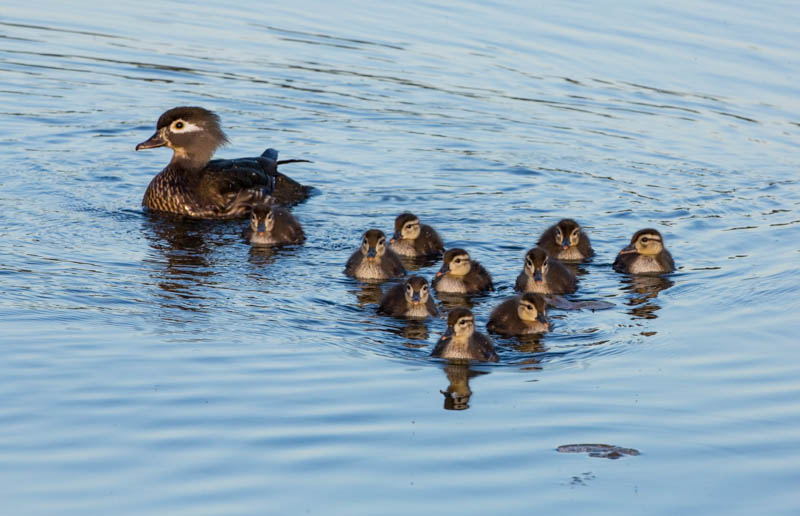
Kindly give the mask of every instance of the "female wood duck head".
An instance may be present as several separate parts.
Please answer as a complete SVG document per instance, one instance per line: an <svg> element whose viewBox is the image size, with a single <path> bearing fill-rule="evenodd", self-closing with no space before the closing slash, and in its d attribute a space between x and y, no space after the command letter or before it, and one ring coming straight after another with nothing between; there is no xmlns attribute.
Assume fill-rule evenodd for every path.
<svg viewBox="0 0 800 516"><path fill-rule="evenodd" d="M214 113L201 107L191 106L183 106L170 109L162 114L158 119L156 131L149 139L137 145L136 150L166 146L173 150L172 164L176 164L189 168L202 168L208 163L218 148L229 141L220 126L219 117Z"/></svg>

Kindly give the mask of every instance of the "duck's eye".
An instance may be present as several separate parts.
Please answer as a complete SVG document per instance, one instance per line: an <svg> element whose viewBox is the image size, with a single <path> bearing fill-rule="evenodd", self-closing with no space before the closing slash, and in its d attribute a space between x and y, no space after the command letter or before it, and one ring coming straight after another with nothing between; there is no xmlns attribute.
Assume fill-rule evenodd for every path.
<svg viewBox="0 0 800 516"><path fill-rule="evenodd" d="M175 128L178 129L183 129L184 125L184 123L180 121L178 121L177 123L176 121Z"/></svg>

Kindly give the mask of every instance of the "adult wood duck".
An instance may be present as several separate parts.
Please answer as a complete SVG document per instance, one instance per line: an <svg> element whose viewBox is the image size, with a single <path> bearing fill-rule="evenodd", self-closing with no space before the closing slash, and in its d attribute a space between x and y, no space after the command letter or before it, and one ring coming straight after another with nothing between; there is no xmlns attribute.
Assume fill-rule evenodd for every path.
<svg viewBox="0 0 800 516"><path fill-rule="evenodd" d="M216 219L240 218L248 214L251 206L271 198L282 204L293 204L308 198L311 188L298 183L277 171L278 165L306 160L277 160L277 150L267 149L260 157L210 160L216 150L228 142L216 114L201 107L176 107L163 113L158 120L156 131L149 139L137 145L136 150L166 146L174 151L169 164L152 179L143 197L142 204L150 210L173 213L197 218Z"/></svg>

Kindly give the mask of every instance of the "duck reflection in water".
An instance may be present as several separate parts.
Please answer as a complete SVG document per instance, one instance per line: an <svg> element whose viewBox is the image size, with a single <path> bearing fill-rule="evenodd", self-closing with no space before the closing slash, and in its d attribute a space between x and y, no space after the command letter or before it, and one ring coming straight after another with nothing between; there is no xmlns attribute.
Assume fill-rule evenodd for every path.
<svg viewBox="0 0 800 516"><path fill-rule="evenodd" d="M210 242L215 236L223 240L229 226L220 222L191 219L180 217L146 214L143 224L143 233L157 256L148 260L154 267L152 274L164 300L161 305L167 308L178 308L191 311L203 311L207 297L204 293L216 283L212 280L215 264L210 258L211 252Z"/></svg>
<svg viewBox="0 0 800 516"><path fill-rule="evenodd" d="M356 296L358 306L363 309L370 305L378 304L382 297L381 281L362 281L348 289Z"/></svg>
<svg viewBox="0 0 800 516"><path fill-rule="evenodd" d="M623 290L631 294L625 304L633 308L627 312L635 318L652 319L658 318L656 312L661 308L657 300L658 294L674 285L674 281L662 276L634 275L622 279Z"/></svg>
<svg viewBox="0 0 800 516"><path fill-rule="evenodd" d="M465 410L469 408L469 403L472 392L469 385L469 380L477 376L488 374L488 372L470 369L469 365L465 363L448 363L444 368L449 384L446 390L439 390L444 397L444 410Z"/></svg>

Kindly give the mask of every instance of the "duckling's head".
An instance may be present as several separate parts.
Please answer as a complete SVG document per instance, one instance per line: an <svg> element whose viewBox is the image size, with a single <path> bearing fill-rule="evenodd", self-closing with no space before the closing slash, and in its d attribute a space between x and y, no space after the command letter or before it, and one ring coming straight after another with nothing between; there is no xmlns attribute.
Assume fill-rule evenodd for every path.
<svg viewBox="0 0 800 516"><path fill-rule="evenodd" d="M581 227L574 219L563 219L557 223L554 239L556 243L560 246L562 250L565 250L578 245L580 238Z"/></svg>
<svg viewBox="0 0 800 516"><path fill-rule="evenodd" d="M227 138L220 126L219 117L214 113L201 107L182 106L170 109L162 114L158 119L156 131L149 139L137 145L136 150L167 146L173 150L172 162L177 162L192 168L201 168L206 165L218 148L228 142Z"/></svg>
<svg viewBox="0 0 800 516"><path fill-rule="evenodd" d="M440 270L437 274L438 277L448 273L457 276L463 276L469 273L471 269L471 263L469 254L463 249L455 248L447 251L444 255L443 260L443 264Z"/></svg>
<svg viewBox="0 0 800 516"><path fill-rule="evenodd" d="M542 249L536 246L527 252L525 260L525 272L532 277L535 282L540 282L544 281L544 277L549 267L549 258L546 252Z"/></svg>
<svg viewBox="0 0 800 516"><path fill-rule="evenodd" d="M375 229L370 229L364 233L362 240L361 251L365 259L369 262L378 262L385 253L386 251L386 236L382 231Z"/></svg>
<svg viewBox="0 0 800 516"><path fill-rule="evenodd" d="M423 276L416 275L409 278L405 283L405 299L409 304L418 305L422 305L426 303L429 297L429 287L428 282Z"/></svg>
<svg viewBox="0 0 800 516"><path fill-rule="evenodd" d="M473 334L475 329L474 322L474 316L470 310L465 308L456 308L448 314L447 325L447 329L444 337L468 338Z"/></svg>
<svg viewBox="0 0 800 516"><path fill-rule="evenodd" d="M647 256L656 256L664 250L662 234L658 231L652 228L648 228L637 231L632 237L630 245L623 249L620 254L636 253Z"/></svg>
<svg viewBox="0 0 800 516"><path fill-rule="evenodd" d="M395 232L391 241L393 242L399 240L414 240L420 236L420 223L418 217L406 211L398 216L395 221Z"/></svg>
<svg viewBox="0 0 800 516"><path fill-rule="evenodd" d="M251 228L256 235L263 235L272 231L275 223L273 210L271 205L266 204L259 204L252 207L250 225Z"/></svg>
<svg viewBox="0 0 800 516"><path fill-rule="evenodd" d="M524 321L529 322L533 322L537 321L545 325L545 327L549 329L549 323L546 317L546 304L544 299L541 295L533 293L525 293L520 297L518 305L518 316Z"/></svg>

